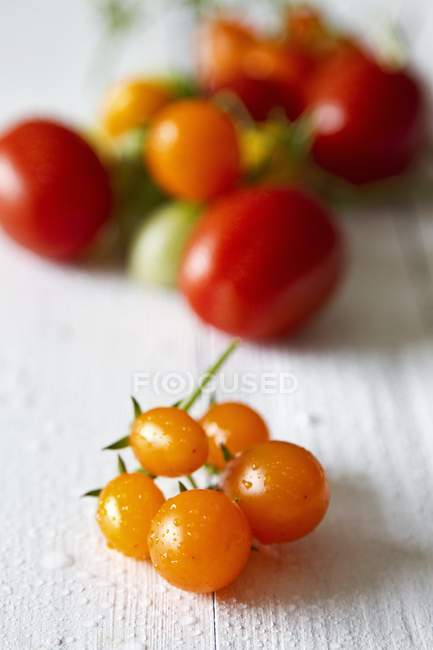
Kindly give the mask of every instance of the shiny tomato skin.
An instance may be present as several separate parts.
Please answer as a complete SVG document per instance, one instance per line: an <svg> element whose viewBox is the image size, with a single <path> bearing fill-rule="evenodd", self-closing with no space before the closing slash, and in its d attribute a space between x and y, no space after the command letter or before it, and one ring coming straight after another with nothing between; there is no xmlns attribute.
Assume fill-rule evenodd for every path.
<svg viewBox="0 0 433 650"><path fill-rule="evenodd" d="M251 553L252 536L250 527L244 514L240 508L220 491L205 489L193 489L181 493L167 500L161 507L152 520L148 537L148 546L151 560L157 572L170 583L180 589L196 593L209 593L224 588L230 584L241 574L247 563Z"/></svg>
<svg viewBox="0 0 433 650"><path fill-rule="evenodd" d="M0 222L6 232L19 243L42 256L62 260L74 258L87 248L110 215L112 204L112 194L108 175L101 162L88 144L75 132L59 123L42 119L34 119L17 124L0 138Z"/></svg>
<svg viewBox="0 0 433 650"><path fill-rule="evenodd" d="M160 82L137 78L135 79L127 79L119 82L110 88L105 98L102 113L102 121L105 131L112 137L116 137L136 128L147 125L156 113L169 103L172 98L169 91Z"/></svg>
<svg viewBox="0 0 433 650"><path fill-rule="evenodd" d="M372 183L404 172L414 159L421 143L424 129L423 102L422 90L418 82L408 71L385 69L370 57L359 52L347 50L339 56L332 57L322 66L309 90L309 110L312 116L315 130L313 153L315 160L322 168L354 184Z"/></svg>
<svg viewBox="0 0 433 650"><path fill-rule="evenodd" d="M234 499L247 517L255 537L264 544L292 542L312 532L323 519L328 509L330 498L329 487L325 471L317 459L307 450L299 446L288 442L272 440L250 448L242 453L229 463L223 478L222 486L225 493L229 498Z"/></svg>
<svg viewBox="0 0 433 650"><path fill-rule="evenodd" d="M179 282L182 291L196 313L207 323L235 335L256 339L286 335L300 328L327 300L337 285L342 271L344 254L341 235L339 230L323 207L315 200L296 188L284 187L257 187L237 191L212 205L201 219L186 249L181 266Z"/></svg>
<svg viewBox="0 0 433 650"><path fill-rule="evenodd" d="M189 99L175 102L159 112L150 129L146 144L145 159L151 174L158 185L170 194L178 198L193 201L205 201L225 193L235 187L241 175L241 154L238 133L233 120L222 110L211 102L203 99Z"/></svg>
<svg viewBox="0 0 433 650"><path fill-rule="evenodd" d="M149 477L137 472L129 474L121 474L109 482L102 491L98 499L97 521L109 547L118 551L127 556L142 560L148 557L147 537L151 522L154 517L164 502L164 496L155 483Z"/></svg>
<svg viewBox="0 0 433 650"><path fill-rule="evenodd" d="M175 407L157 407L144 412L135 419L131 428L130 441L132 451L141 465L153 475L158 476L176 477L190 474L200 468L206 461L209 451L208 441L204 430L200 424L182 409Z"/></svg>
<svg viewBox="0 0 433 650"><path fill-rule="evenodd" d="M269 439L269 432L266 424L259 413L246 404L235 402L222 402L211 405L200 421L208 437L209 447L208 463L221 470L227 465L220 445L225 445L230 454L235 455L254 445Z"/></svg>

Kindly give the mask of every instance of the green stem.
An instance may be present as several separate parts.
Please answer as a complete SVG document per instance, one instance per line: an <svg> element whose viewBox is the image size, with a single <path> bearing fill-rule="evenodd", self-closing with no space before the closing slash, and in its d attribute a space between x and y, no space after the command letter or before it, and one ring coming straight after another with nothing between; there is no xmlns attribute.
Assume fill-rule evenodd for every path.
<svg viewBox="0 0 433 650"><path fill-rule="evenodd" d="M225 462L228 462L234 459L235 456L231 453L227 446L223 444L221 444L220 447Z"/></svg>
<svg viewBox="0 0 433 650"><path fill-rule="evenodd" d="M190 396L180 404L179 408L188 411L201 395L204 389L221 368L238 346L240 342L239 339L234 339L219 358L207 371L197 387Z"/></svg>
<svg viewBox="0 0 433 650"><path fill-rule="evenodd" d="M188 481L192 487L192 488L197 489L198 487L198 486L195 480L192 475L187 475L186 477Z"/></svg>

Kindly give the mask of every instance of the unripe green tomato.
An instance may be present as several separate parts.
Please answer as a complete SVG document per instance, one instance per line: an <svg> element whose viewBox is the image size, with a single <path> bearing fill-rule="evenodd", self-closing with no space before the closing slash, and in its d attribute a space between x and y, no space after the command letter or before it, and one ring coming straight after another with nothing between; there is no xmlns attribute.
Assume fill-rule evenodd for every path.
<svg viewBox="0 0 433 650"><path fill-rule="evenodd" d="M157 209L152 214L141 226L132 242L129 258L129 272L132 277L144 283L172 286L176 284L178 270L184 247L199 217L201 209L199 205L183 202L173 202Z"/></svg>

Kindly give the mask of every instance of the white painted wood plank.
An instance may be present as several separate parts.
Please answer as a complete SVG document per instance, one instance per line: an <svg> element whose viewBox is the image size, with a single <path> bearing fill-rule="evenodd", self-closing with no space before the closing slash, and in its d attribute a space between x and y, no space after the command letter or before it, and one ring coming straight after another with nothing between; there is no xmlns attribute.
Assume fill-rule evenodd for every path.
<svg viewBox="0 0 433 650"><path fill-rule="evenodd" d="M311 329L293 343L259 348L245 344L228 369L242 373L293 373L299 386L293 395L259 393L248 397L266 416L276 436L291 439L314 450L330 471L333 499L330 515L315 535L288 548L253 555L244 577L214 601L211 597L190 596L165 586L148 566L127 560L104 549L93 519L93 504L79 502L78 495L112 476L114 459L99 454L101 445L124 433L130 416L128 400L135 372L175 371L195 374L212 360L226 339L197 325L176 295L141 290L110 271L58 267L35 259L0 237L0 455L2 462L0 561L0 647L4 650L53 650L56 646L76 650L118 650L123 642L134 639L152 650L251 648L289 649L361 648L406 650L433 647L432 537L433 389L432 292L433 264L433 231L430 207L404 206L392 211L359 215L348 222L353 254L352 274L338 302ZM3 81L0 91L0 123L30 108L55 110L72 116L87 117L97 92L88 86L87 67L95 40L84 0L59 9L58 3L0 0L0 69ZM372 24L368 12L384 6L394 15L401 12L419 61L430 75L433 16L429 3L343 2L332 2L343 20ZM159 33L143 60L146 68L170 56ZM43 568L54 550L66 553L73 564L57 571ZM128 68L142 50L138 40L118 63L116 74ZM163 398L150 386L139 393L144 404L155 404ZM52 60L53 42L60 56Z"/></svg>
<svg viewBox="0 0 433 650"><path fill-rule="evenodd" d="M430 648L433 642L431 605L433 597L432 509L429 496L433 487L430 396L433 378L431 333L427 336L415 302L422 286L415 287L406 262L406 241L401 235L401 220L412 217L408 211L396 216L382 214L360 215L349 223L353 255L352 275L339 301L298 343L279 349L275 367L291 366L299 380L299 391L290 399L277 398L278 406L269 405L276 433L314 450L330 472L333 499L329 517L310 538L277 550L254 554L248 571L233 587L217 598L217 623L219 648L236 648L240 637L246 647L263 648ZM314 416L308 426L299 427L299 413Z"/></svg>
<svg viewBox="0 0 433 650"><path fill-rule="evenodd" d="M123 279L77 269L56 267L33 258L1 239L1 313L0 456L3 460L2 495L1 577L2 609L0 643L2 650L65 647L77 650L115 650L123 640L134 639L146 641L147 647L189 647L207 650L214 645L213 608L212 597L195 597L167 587L146 564L135 563L105 549L94 520L95 503L83 503L78 496L88 488L100 485L115 473L115 456L99 452L103 444L124 434L130 415L129 397L133 371L161 367L194 370L193 333L188 313L179 308L177 297L146 294ZM53 551L67 553L73 565L53 572L43 567ZM144 403L154 403L158 399L147 390L140 395Z"/></svg>

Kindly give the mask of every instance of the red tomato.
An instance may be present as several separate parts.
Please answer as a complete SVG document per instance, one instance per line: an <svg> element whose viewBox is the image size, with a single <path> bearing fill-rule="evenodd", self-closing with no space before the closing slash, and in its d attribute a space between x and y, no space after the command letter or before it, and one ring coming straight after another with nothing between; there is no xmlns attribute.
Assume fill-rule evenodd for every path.
<svg viewBox="0 0 433 650"><path fill-rule="evenodd" d="M313 148L313 154L318 164L328 171L355 184L360 184L377 181L400 173L412 162L419 148L423 131L423 99L420 84L406 71L386 70L370 58L355 51L347 51L339 56L333 57L322 66L310 88L309 109L313 117L316 133Z"/></svg>
<svg viewBox="0 0 433 650"><path fill-rule="evenodd" d="M243 64L246 78L255 83L257 96L255 102L252 113L255 119L263 120L267 118L272 110L279 107L283 109L290 120L295 120L302 114L306 107L307 93L307 86L315 70L315 63L312 58L290 46L277 42L264 40L246 54ZM257 115L259 107L262 114Z"/></svg>
<svg viewBox="0 0 433 650"><path fill-rule="evenodd" d="M330 296L338 282L342 269L343 253L340 233L328 214L318 202L297 189L257 187L238 191L214 204L201 219L187 247L180 270L180 286L191 306L204 321L233 334L253 338L269 337L290 333L302 326Z"/></svg>
<svg viewBox="0 0 433 650"><path fill-rule="evenodd" d="M108 175L96 155L87 143L73 131L55 122L39 119L19 123L0 138L0 223L12 238L40 255L58 259L74 258L89 245L108 218L112 207L112 197Z"/></svg>

